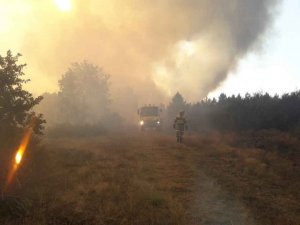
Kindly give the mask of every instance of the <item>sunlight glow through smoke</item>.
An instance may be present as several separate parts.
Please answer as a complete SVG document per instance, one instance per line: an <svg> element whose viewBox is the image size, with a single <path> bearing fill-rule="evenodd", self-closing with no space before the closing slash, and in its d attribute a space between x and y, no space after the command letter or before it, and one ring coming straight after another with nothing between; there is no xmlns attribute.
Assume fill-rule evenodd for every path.
<svg viewBox="0 0 300 225"><path fill-rule="evenodd" d="M20 145L15 155L14 159L12 163L11 168L8 172L7 178L5 186L5 190L9 187L20 165L25 152L26 151L30 140L33 132L33 129L30 127L26 132L23 137Z"/></svg>
<svg viewBox="0 0 300 225"><path fill-rule="evenodd" d="M20 164L20 163L22 159L22 155L21 151L18 151L15 157L15 160L16 164Z"/></svg>
<svg viewBox="0 0 300 225"><path fill-rule="evenodd" d="M55 3L60 10L65 12L70 11L72 7L71 0L54 0L55 2Z"/></svg>

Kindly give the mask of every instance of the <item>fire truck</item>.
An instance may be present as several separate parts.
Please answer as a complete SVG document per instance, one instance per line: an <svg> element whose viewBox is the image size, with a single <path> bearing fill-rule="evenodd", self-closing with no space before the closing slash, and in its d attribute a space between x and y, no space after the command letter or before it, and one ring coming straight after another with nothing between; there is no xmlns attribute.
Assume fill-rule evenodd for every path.
<svg viewBox="0 0 300 225"><path fill-rule="evenodd" d="M160 107L151 105L147 105L149 106L144 106L138 109L139 121L140 130L143 131L147 130L145 129L160 130L162 126L161 116L162 110Z"/></svg>

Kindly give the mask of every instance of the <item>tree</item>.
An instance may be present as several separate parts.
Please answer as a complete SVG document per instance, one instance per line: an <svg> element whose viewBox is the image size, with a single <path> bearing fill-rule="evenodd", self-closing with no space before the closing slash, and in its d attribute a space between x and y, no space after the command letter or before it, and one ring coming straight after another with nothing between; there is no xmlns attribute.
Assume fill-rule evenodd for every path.
<svg viewBox="0 0 300 225"><path fill-rule="evenodd" d="M169 118L173 118L174 117L181 111L186 109L187 105L182 95L178 92L177 92L172 99L169 105L168 106L167 111Z"/></svg>
<svg viewBox="0 0 300 225"><path fill-rule="evenodd" d="M0 140L8 140L8 138L17 137L24 132L24 129L28 126L34 121L34 132L41 135L43 128L44 121L41 114L37 114L33 111L33 107L40 103L42 99L41 95L35 99L31 93L23 89L23 85L31 80L27 79L21 79L24 74L23 70L26 64L18 64L18 60L21 55L19 53L15 56L12 55L11 51L8 51L6 56L0 56L0 125Z"/></svg>
<svg viewBox="0 0 300 225"><path fill-rule="evenodd" d="M60 90L58 94L59 102L59 107L61 111L62 119L61 117L63 123L78 124L90 124L101 121L109 112L110 99L109 98L109 75L105 74L99 67L84 61L83 63L74 63L63 76L59 82Z"/></svg>

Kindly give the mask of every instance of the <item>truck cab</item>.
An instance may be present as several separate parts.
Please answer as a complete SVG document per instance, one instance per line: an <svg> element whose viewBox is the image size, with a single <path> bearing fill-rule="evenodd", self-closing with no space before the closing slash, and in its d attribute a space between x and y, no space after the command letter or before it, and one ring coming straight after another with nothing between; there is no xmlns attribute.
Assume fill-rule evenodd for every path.
<svg viewBox="0 0 300 225"><path fill-rule="evenodd" d="M161 128L162 123L161 119L161 115L160 115L162 111L158 106L154 106L148 105L150 106L144 106L139 109L138 108L139 120L140 130L143 131L146 129L151 129L160 130Z"/></svg>

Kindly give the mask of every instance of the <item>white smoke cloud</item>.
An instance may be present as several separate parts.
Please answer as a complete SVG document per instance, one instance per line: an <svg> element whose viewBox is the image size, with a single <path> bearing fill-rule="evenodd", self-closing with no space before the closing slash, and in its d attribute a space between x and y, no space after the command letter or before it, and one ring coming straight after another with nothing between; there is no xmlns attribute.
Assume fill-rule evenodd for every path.
<svg viewBox="0 0 300 225"><path fill-rule="evenodd" d="M111 75L112 83L115 90L119 90L121 86L132 87L141 102L159 101L179 91L191 100L198 99L205 96L225 79L229 71L234 69L239 60L261 42L263 36L270 26L274 12L274 8L279 0L163 0L159 1L137 0L70 0L71 5L65 13L56 6L54 0L37 1L33 0L3 0L0 4L0 10L7 12L0 15L0 19L6 28L0 28L0 52L5 52L8 48L23 53L24 59L28 64L28 72L32 79L31 88L40 92L55 90L56 83L72 62L87 60L100 66Z"/></svg>

